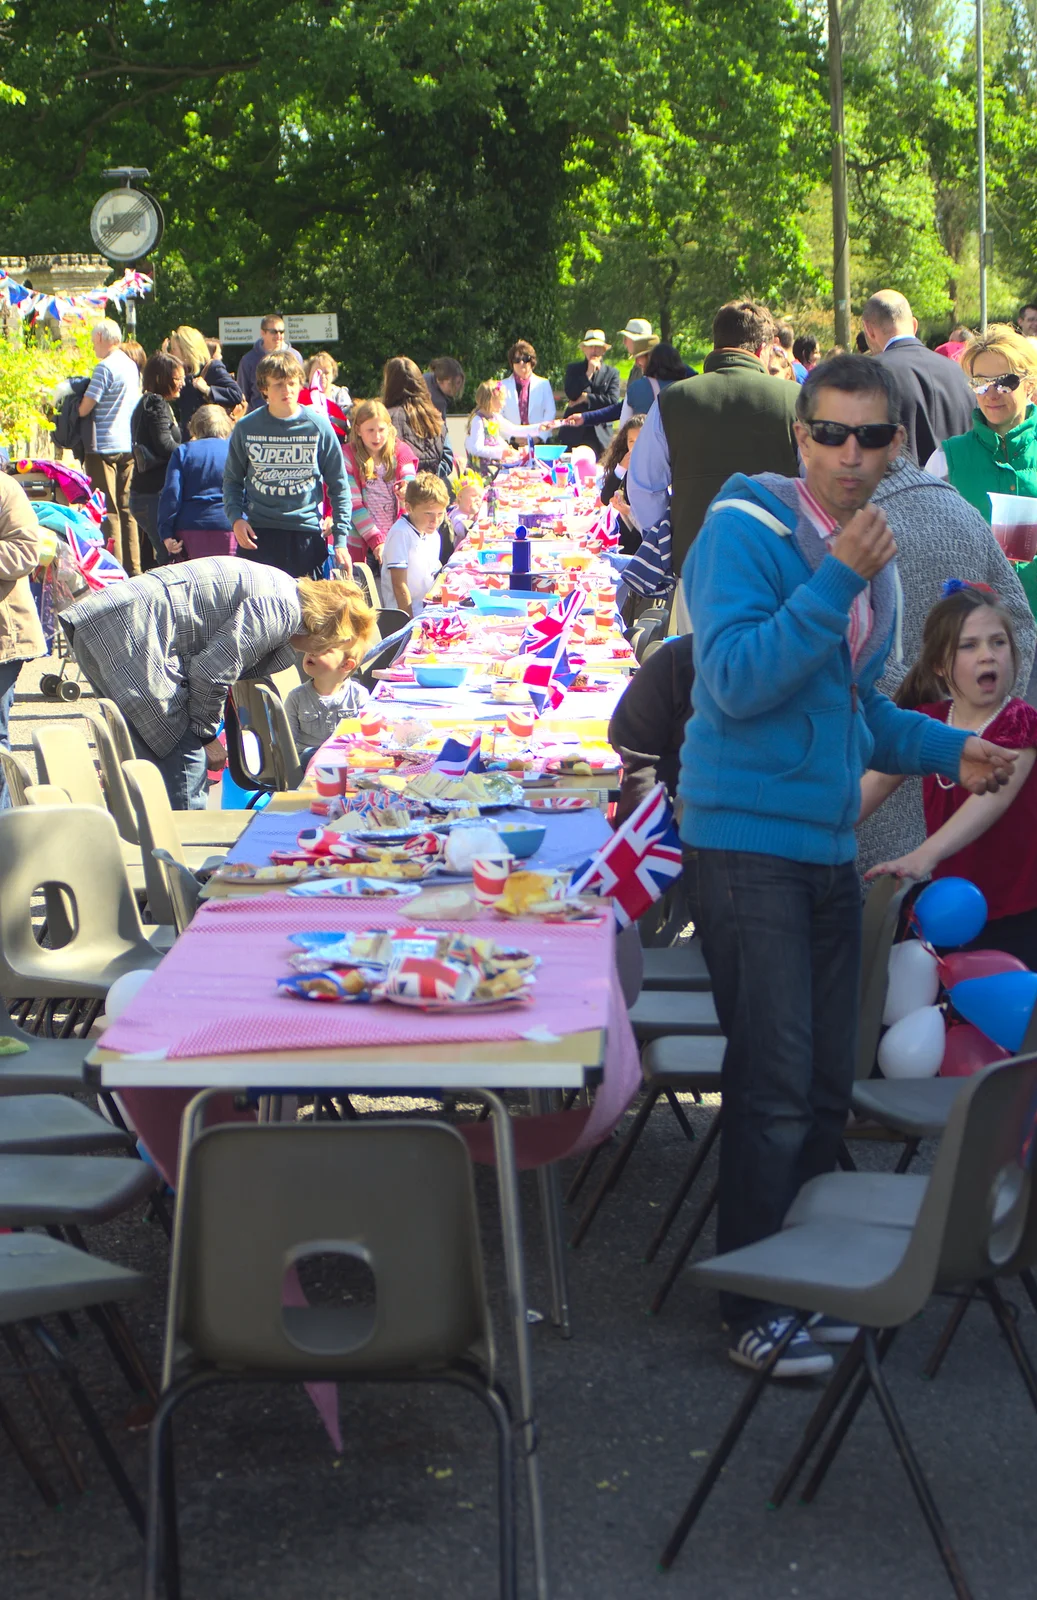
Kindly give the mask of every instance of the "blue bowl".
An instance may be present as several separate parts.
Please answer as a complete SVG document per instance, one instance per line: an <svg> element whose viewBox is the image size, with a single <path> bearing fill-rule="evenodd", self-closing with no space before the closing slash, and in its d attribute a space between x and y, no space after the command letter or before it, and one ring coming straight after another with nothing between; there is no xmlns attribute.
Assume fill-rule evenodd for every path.
<svg viewBox="0 0 1037 1600"><path fill-rule="evenodd" d="M475 610L481 614L500 615L523 615L531 603L542 603L550 610L561 603L562 596L529 591L491 590L474 589L472 594Z"/></svg>
<svg viewBox="0 0 1037 1600"><path fill-rule="evenodd" d="M506 824L498 827L500 838L514 858L525 859L535 854L544 841L546 830L545 825L518 825L510 826Z"/></svg>
<svg viewBox="0 0 1037 1600"><path fill-rule="evenodd" d="M469 669L465 666L428 666L416 665L413 670L417 684L422 687L433 688L459 688L465 681Z"/></svg>
<svg viewBox="0 0 1037 1600"><path fill-rule="evenodd" d="M536 445L535 450L535 458L540 461L553 462L566 454L569 447L565 445Z"/></svg>

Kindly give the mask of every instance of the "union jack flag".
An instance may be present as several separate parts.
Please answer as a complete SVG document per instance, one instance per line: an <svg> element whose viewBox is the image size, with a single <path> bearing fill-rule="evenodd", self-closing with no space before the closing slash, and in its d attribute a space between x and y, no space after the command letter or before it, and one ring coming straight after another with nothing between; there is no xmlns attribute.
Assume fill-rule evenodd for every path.
<svg viewBox="0 0 1037 1600"><path fill-rule="evenodd" d="M593 888L612 898L615 916L621 927L637 920L666 890L682 870L682 851L670 803L664 785L658 783L606 845L573 875L569 891L576 894Z"/></svg>
<svg viewBox="0 0 1037 1600"><path fill-rule="evenodd" d="M96 591L116 582L126 580L128 575L114 556L101 544L93 543L70 523L66 526L65 535L73 561L90 589Z"/></svg>
<svg viewBox="0 0 1037 1600"><path fill-rule="evenodd" d="M530 654L520 681L526 686L538 718L548 709L557 709L564 699L566 690L576 676L565 649L567 633L562 633Z"/></svg>
<svg viewBox="0 0 1037 1600"><path fill-rule="evenodd" d="M520 642L519 653L524 654L538 649L565 632L566 638L588 599L587 591L577 589L564 599L558 607L541 619L527 626Z"/></svg>
<svg viewBox="0 0 1037 1600"><path fill-rule="evenodd" d="M459 779L470 773L481 773L486 769L481 758L481 732L477 731L468 747L458 740L448 738L432 765L431 770L442 773L446 776Z"/></svg>

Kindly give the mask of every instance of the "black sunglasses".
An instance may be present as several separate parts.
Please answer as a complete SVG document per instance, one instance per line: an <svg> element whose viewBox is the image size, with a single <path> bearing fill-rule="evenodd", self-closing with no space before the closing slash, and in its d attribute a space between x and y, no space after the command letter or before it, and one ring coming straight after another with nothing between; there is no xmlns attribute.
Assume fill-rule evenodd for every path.
<svg viewBox="0 0 1037 1600"><path fill-rule="evenodd" d="M832 447L841 447L852 434L862 450L875 450L888 447L896 436L899 425L891 422L865 424L854 427L833 421L817 420L807 423L812 440L820 445Z"/></svg>
<svg viewBox="0 0 1037 1600"><path fill-rule="evenodd" d="M970 387L977 396L985 395L992 388L1002 393L1010 393L1016 391L1022 381L1021 375L1014 372L1007 372L995 378L983 378L972 376L968 379Z"/></svg>

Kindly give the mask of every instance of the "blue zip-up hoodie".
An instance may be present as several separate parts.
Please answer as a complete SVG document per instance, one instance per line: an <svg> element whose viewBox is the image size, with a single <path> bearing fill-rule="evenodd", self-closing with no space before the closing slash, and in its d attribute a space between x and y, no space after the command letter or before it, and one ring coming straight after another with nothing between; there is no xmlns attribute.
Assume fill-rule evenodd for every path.
<svg viewBox="0 0 1037 1600"><path fill-rule="evenodd" d="M861 776L869 766L891 773L938 773L956 779L966 733L914 712L902 711L875 689L899 626L899 580L892 562L871 581L873 628L854 668L846 638L850 608L866 581L829 553L826 542L801 511L796 481L773 474L737 475L728 480L714 500L684 565L682 580L694 631L696 672L678 787L684 806L680 835L689 846L760 853L810 863L837 865L854 859ZM733 505L742 500L762 514Z"/></svg>

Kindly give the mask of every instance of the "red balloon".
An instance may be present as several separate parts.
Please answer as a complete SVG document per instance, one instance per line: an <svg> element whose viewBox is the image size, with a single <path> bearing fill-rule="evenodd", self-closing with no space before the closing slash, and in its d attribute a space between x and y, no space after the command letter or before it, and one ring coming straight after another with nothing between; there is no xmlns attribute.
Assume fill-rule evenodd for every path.
<svg viewBox="0 0 1037 1600"><path fill-rule="evenodd" d="M959 982L968 979L985 977L1011 971L1030 971L1023 961L1005 952L985 949L950 952L939 960L940 979L944 987L949 989Z"/></svg>
<svg viewBox="0 0 1037 1600"><path fill-rule="evenodd" d="M948 1028L944 1057L939 1071L942 1076L969 1076L994 1062L1009 1058L1009 1053L1001 1048L972 1024L965 1023ZM973 952L978 955L988 952Z"/></svg>

